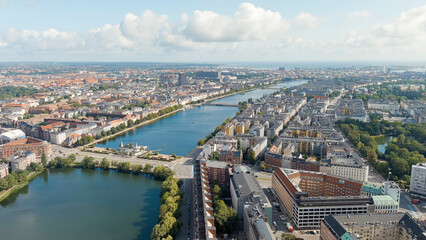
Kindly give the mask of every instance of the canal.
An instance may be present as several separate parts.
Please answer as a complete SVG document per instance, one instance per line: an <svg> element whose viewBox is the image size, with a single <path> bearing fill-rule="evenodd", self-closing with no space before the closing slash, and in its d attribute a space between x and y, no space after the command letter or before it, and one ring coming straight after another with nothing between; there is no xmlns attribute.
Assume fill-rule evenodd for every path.
<svg viewBox="0 0 426 240"><path fill-rule="evenodd" d="M118 148L120 143L128 144L131 143L148 146L150 150L154 150L166 154L175 154L183 156L190 152L196 146L198 141L210 133L219 125L228 118L234 117L239 108L234 107L212 106L201 105L190 109L181 111L171 116L159 120L151 124L146 125L123 134L107 141L97 144L98 147L103 147ZM250 97L254 100L279 90L277 89L266 88L264 89L258 89L241 94L234 95L213 101L216 103L230 103L235 104L241 101L247 101ZM291 87L303 84L308 80L297 80L282 83L272 86L276 88Z"/></svg>
<svg viewBox="0 0 426 240"><path fill-rule="evenodd" d="M160 193L161 181L157 181L147 177L121 173L114 171L71 169L52 169L49 173L45 172L38 176L30 184L6 199L0 205L0 239L39 240L49 240L102 239L106 240L121 239L129 239L148 240L152 229L158 221L158 215L160 204Z"/></svg>

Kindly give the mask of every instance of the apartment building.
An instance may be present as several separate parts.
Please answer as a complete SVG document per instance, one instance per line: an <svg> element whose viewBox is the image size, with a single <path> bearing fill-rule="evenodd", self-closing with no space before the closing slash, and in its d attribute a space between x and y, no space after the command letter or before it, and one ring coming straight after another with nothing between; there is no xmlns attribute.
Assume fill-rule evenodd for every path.
<svg viewBox="0 0 426 240"><path fill-rule="evenodd" d="M52 153L52 148L50 143L30 137L25 137L27 138L20 139L0 146L0 159L6 158L6 159L18 152L25 152L29 151L34 152L37 158L41 158L41 157L43 153L45 154L47 158L51 158L50 157Z"/></svg>
<svg viewBox="0 0 426 240"><path fill-rule="evenodd" d="M373 240L426 240L426 233L424 228L419 223L415 221L409 213L388 213L384 214L364 214L330 215L325 217L321 222L320 240L360 240L364 239Z"/></svg>

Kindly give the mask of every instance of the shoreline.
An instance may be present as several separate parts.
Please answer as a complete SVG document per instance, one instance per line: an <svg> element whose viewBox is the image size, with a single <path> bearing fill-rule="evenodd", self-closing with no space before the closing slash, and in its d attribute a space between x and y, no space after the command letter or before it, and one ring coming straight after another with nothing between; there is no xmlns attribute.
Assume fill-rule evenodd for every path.
<svg viewBox="0 0 426 240"><path fill-rule="evenodd" d="M21 189L26 186L32 181L39 175L45 171L46 170L42 171L29 173L27 181L24 182L14 186L7 190L1 194L0 195L0 203L7 199L10 195Z"/></svg>

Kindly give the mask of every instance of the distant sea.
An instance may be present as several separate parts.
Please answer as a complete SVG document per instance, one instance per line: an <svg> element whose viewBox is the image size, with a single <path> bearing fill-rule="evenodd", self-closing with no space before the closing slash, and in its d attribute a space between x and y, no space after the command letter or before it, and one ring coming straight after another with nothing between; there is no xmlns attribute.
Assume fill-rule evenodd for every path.
<svg viewBox="0 0 426 240"><path fill-rule="evenodd" d="M223 67L236 67L258 69L277 69L283 67L286 69L290 69L301 68L305 69L314 68L337 68L360 67L367 67L378 66L382 67L385 66L389 67L394 66L403 67L401 66L410 67L419 67L423 68L426 66L426 62L351 62L347 61L325 62L319 62L301 61L299 62L213 62L210 64L216 64Z"/></svg>

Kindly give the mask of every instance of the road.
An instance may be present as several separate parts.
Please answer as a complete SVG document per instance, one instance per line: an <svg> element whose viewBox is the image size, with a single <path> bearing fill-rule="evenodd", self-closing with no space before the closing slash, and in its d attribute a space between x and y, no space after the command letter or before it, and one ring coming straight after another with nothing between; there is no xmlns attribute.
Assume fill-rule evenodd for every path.
<svg viewBox="0 0 426 240"><path fill-rule="evenodd" d="M422 208L421 207L421 206L425 206L425 201L420 202L422 203L416 204L411 204L411 200L414 198L411 198L409 193L405 192L401 192L400 199L400 211L402 212L406 212L410 213L413 217L424 221L426 220L426 209Z"/></svg>
<svg viewBox="0 0 426 240"><path fill-rule="evenodd" d="M193 166L194 160L199 154L203 150L200 148L196 148L186 155L187 161L182 165L176 165L176 168L190 168L191 175L184 178L181 178L183 182L181 189L184 193L183 201L180 208L182 215L180 219L182 225L175 239L181 240L194 239L193 232L194 234L194 208L193 210L194 205L193 201L194 197L193 186ZM187 169L184 171L188 171Z"/></svg>

